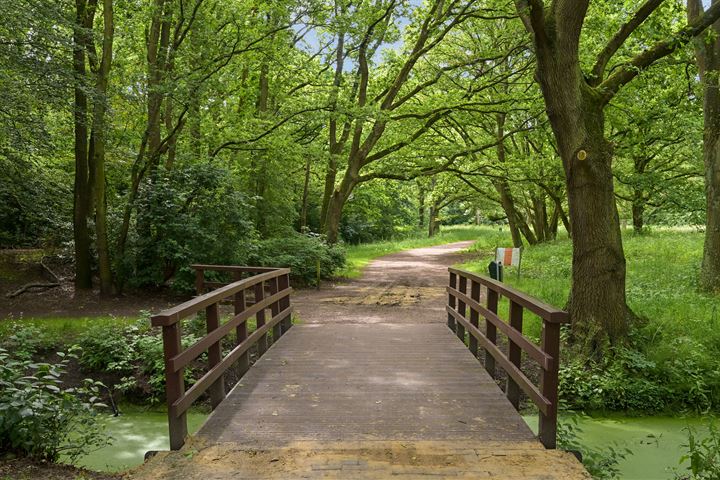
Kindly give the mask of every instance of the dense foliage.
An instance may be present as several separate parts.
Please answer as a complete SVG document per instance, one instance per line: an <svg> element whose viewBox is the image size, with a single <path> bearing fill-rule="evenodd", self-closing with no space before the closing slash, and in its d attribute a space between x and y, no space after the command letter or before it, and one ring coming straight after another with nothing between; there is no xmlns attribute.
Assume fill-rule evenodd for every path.
<svg viewBox="0 0 720 480"><path fill-rule="evenodd" d="M33 457L37 459L54 461L63 456L71 461L95 448L107 444L110 439L105 434L97 418L98 409L105 406L100 401L100 383L87 378L79 387L67 387L63 385L63 379L70 360L73 356L72 351L68 354L57 352L58 361L53 363L35 362L31 358L33 353L32 342L24 342L29 336L10 338L10 343L19 343L24 346L11 352L0 347L0 450Z"/></svg>

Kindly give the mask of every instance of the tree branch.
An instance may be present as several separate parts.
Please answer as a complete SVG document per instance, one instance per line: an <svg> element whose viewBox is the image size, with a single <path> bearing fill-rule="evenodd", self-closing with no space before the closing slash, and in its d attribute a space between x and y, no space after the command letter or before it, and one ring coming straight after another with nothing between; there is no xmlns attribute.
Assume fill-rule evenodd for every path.
<svg viewBox="0 0 720 480"><path fill-rule="evenodd" d="M664 0L647 0L637 11L633 17L626 23L619 30L608 43L598 56L591 72L591 85L595 86L601 83L603 78L605 69L608 63L613 56L635 30L662 4Z"/></svg>
<svg viewBox="0 0 720 480"><path fill-rule="evenodd" d="M633 80L637 75L658 60L671 54L700 34L720 18L720 2L714 2L711 7L707 9L703 15L692 22L670 39L657 43L652 47L636 56L627 64L623 66L615 73L603 82L598 87L603 95L605 103L609 102L621 87Z"/></svg>

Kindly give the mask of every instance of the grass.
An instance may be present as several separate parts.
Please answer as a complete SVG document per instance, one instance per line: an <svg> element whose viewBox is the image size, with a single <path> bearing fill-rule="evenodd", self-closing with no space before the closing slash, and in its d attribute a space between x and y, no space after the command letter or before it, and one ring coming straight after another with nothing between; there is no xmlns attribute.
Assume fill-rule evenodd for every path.
<svg viewBox="0 0 720 480"><path fill-rule="evenodd" d="M631 230L623 232L624 246L627 263L627 297L629 306L644 321L641 330L645 342L643 349L651 360L661 363L678 359L701 358L720 359L720 297L698 292L697 282L702 254L703 234L689 229L656 228L643 235L634 235ZM569 239L561 239L547 244L527 247L523 253L521 279L517 278L515 268L507 267L504 276L507 283L552 305L564 307L570 287L571 265L571 243ZM479 258L463 265L468 270L487 274L487 264L492 260L493 251L482 251ZM530 317L525 330L532 336L539 336L539 321Z"/></svg>
<svg viewBox="0 0 720 480"><path fill-rule="evenodd" d="M406 250L471 240L477 242L471 249L478 248L478 245L486 246L498 239L503 239L508 235L502 233L502 229L484 226L448 226L442 228L439 234L432 237L420 237L386 241L381 242L346 246L347 255L345 268L339 271L338 276L346 278L356 278L361 275L364 267L374 259L386 255Z"/></svg>
<svg viewBox="0 0 720 480"><path fill-rule="evenodd" d="M9 336L20 327L33 327L43 332L47 341L52 343L63 344L67 343L93 327L99 326L114 327L125 327L131 325L139 319L131 317L101 316L99 317L73 317L11 318L0 321L0 341Z"/></svg>

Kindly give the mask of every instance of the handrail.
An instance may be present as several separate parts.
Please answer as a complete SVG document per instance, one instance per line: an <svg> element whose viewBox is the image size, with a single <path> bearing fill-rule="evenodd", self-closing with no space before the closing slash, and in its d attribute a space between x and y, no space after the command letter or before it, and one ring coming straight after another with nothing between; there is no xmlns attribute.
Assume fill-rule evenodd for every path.
<svg viewBox="0 0 720 480"><path fill-rule="evenodd" d="M450 267L449 272L461 275L468 279L473 280L493 290L499 294L517 303L547 321L557 323L569 323L569 314L565 311L549 305L522 292L506 285L498 281L485 276L462 270Z"/></svg>
<svg viewBox="0 0 720 480"><path fill-rule="evenodd" d="M477 357L479 353L478 346L483 348L485 369L494 377L496 373L496 363L507 373L506 396L515 408L519 410L520 390L526 393L539 410L539 439L546 448L556 448L557 424L559 353L560 345L560 325L569 322L569 313L544 303L526 294L487 277L455 268L449 268L448 304L446 308L448 316L448 326L464 343L467 332L469 349ZM542 319L541 345L537 346L522 333L523 309L527 309ZM541 372L540 385L536 386L523 372L521 364L522 352L538 364ZM498 314L498 302L501 295L510 301L509 322L503 321ZM508 346L506 355L497 345L497 330L507 337ZM481 304L481 286L486 288L486 307ZM480 329L479 319L482 315L485 321L485 331ZM470 318L465 317L469 308ZM468 282L471 288L468 296Z"/></svg>
<svg viewBox="0 0 720 480"><path fill-rule="evenodd" d="M223 374L237 362L241 376L249 367L248 350L258 344L258 357L268 349L268 334L271 328L273 342L277 341L291 326L291 316L293 309L290 303L290 270L285 268L247 267L197 265L196 287L200 296L151 316L151 326L162 327L170 442L171 450L181 449L187 435L186 411L208 389L213 410L225 397ZM183 350L181 343L182 320L203 311L205 312L207 335ZM185 368L205 352L207 353L209 370L191 387L185 392L184 376ZM204 274L206 270L233 272L236 281L201 295L205 288ZM234 315L226 323L220 324L220 304L230 297L233 301ZM223 358L221 341L234 329L236 333L236 346ZM256 319L256 330L248 335L247 322L253 315ZM242 279L242 273L250 273L256 275ZM271 317L265 316L269 308Z"/></svg>

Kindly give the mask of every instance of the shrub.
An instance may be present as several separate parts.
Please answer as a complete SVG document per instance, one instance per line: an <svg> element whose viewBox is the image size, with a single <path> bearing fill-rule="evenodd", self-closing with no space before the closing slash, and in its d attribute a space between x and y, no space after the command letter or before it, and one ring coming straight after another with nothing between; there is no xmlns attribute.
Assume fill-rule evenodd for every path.
<svg viewBox="0 0 720 480"><path fill-rule="evenodd" d="M116 388L124 393L139 396L153 403L163 400L165 393L165 378L163 344L160 332L149 328L147 318L142 318L135 324L127 327L109 330L103 327L94 328L85 333L79 340L80 355L79 362L86 370L94 372L113 372L123 375ZM191 332L184 332L182 342L185 348L196 342L199 338ZM186 368L186 382L190 384L194 383L194 372L192 368Z"/></svg>
<svg viewBox="0 0 720 480"><path fill-rule="evenodd" d="M56 461L61 454L72 460L96 447L109 443L96 419L97 409L104 406L99 400L99 383L86 379L81 388L61 388L62 379L71 356L59 352L60 362L55 364L35 363L26 358L18 358L0 347L0 451L9 451L43 460Z"/></svg>
<svg viewBox="0 0 720 480"><path fill-rule="evenodd" d="M14 333L5 340L0 345L10 351L14 352L14 357L26 360L29 360L35 353L48 347L49 345L49 340L45 334L37 327L29 325L17 325L14 329Z"/></svg>
<svg viewBox="0 0 720 480"><path fill-rule="evenodd" d="M328 244L322 236L312 234L308 235L293 233L286 236L267 240L260 243L257 253L251 257L250 262L257 265L275 267L286 267L291 269L291 277L294 284L301 285L316 285L318 262L320 267L320 278L325 279L332 277L336 271L345 265L345 251L341 246Z"/></svg>
<svg viewBox="0 0 720 480"><path fill-rule="evenodd" d="M691 462L686 473L680 473L676 472L675 478L678 480L715 480L720 479L720 429L714 421L710 421L708 427L708 436L702 439L698 437L698 432L690 426L685 428L688 436L687 444L682 445L687 452L680 459L681 463L687 461Z"/></svg>
<svg viewBox="0 0 720 480"><path fill-rule="evenodd" d="M249 209L246 197L239 191L237 181L227 169L209 163L178 168L160 175L143 185L138 198L137 227L129 239L128 250L123 258L120 272L132 287L167 285L172 279L172 286L179 291L193 291L193 275L188 266L193 263L229 264L243 264L254 247L257 235L248 213Z"/></svg>
<svg viewBox="0 0 720 480"><path fill-rule="evenodd" d="M79 363L85 369L91 371L101 371L127 373L132 370L132 361L135 357L131 343L121 328L108 328L104 326L88 329L79 339L78 344L81 350L79 357Z"/></svg>

